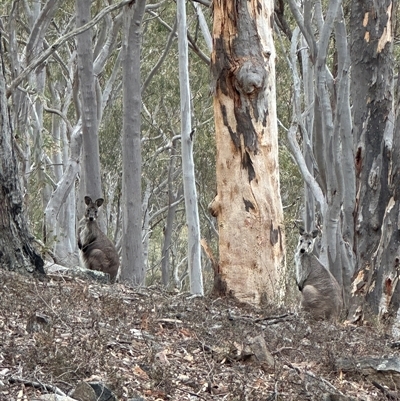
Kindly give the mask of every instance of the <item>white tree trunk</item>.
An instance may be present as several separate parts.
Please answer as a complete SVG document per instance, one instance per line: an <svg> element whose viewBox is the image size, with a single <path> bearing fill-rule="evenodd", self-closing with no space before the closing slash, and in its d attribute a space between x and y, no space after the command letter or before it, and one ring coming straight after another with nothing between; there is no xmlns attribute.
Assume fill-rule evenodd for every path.
<svg viewBox="0 0 400 401"><path fill-rule="evenodd" d="M78 64L78 72L81 106L82 126L83 138L80 194L81 202L78 209L81 215L83 215L84 206L83 201L83 196L90 196L93 200L102 197L98 133L98 114L95 77L93 67L92 30L88 29L76 37L77 44ZM81 27L91 20L91 16L90 12L91 6L90 2L76 0L76 14L77 28Z"/></svg>
<svg viewBox="0 0 400 401"><path fill-rule="evenodd" d="M191 125L191 104L188 65L188 47L185 0L177 0L178 35L179 63L180 96L181 98L181 132L182 154L182 162L185 204L188 235L188 262L190 282L190 290L192 294L197 294L204 295L201 263L201 258L200 229L196 187L194 170L193 151L193 133Z"/></svg>
<svg viewBox="0 0 400 401"><path fill-rule="evenodd" d="M69 250L76 250L75 229L75 192L74 188L76 177L79 171L79 162L82 144L82 137L81 126L79 123L74 129L71 138L71 151L69 160L66 164L64 173L61 179L58 183L56 189L52 194L45 210L45 215L46 227L55 227L56 231L59 222L64 220L66 216L60 216L60 213L68 214L69 224L64 233L71 242L68 246L63 247L60 253L55 253L61 258L69 258L65 261L59 261L60 264L70 265L74 261L73 257L69 254ZM56 235L57 231L53 232L49 231L49 235ZM72 227L74 235L71 235ZM61 210L63 206L65 209Z"/></svg>
<svg viewBox="0 0 400 401"><path fill-rule="evenodd" d="M145 270L142 239L142 212L141 169L142 165L141 148L141 94L140 65L141 43L141 24L145 7L146 0L137 0L134 6L126 6L124 17L124 36L123 41L124 53L122 65L123 71L123 122L122 155L123 163L122 206L123 210L122 235L122 257L121 280L138 286L145 284Z"/></svg>

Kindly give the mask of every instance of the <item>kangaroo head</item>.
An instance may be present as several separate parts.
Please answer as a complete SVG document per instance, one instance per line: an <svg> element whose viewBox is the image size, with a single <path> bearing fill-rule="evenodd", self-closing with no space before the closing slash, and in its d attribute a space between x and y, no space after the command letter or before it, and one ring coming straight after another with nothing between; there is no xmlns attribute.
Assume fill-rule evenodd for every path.
<svg viewBox="0 0 400 401"><path fill-rule="evenodd" d="M98 208L103 204L104 200L105 199L101 198L97 199L94 203L92 200L89 196L85 196L85 203L87 206L85 214L85 217L87 221L93 221L97 220L97 218Z"/></svg>
<svg viewBox="0 0 400 401"><path fill-rule="evenodd" d="M315 238L316 238L318 234L318 230L314 230L310 233L306 232L301 226L299 229L300 234L299 241L297 248L297 252L300 254L308 253L308 254L312 253L314 246Z"/></svg>

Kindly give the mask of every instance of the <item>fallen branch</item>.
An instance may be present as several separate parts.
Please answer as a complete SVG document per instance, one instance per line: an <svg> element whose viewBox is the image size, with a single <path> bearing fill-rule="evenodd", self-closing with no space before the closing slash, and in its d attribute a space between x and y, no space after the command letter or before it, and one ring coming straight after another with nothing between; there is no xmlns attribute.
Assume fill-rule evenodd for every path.
<svg viewBox="0 0 400 401"><path fill-rule="evenodd" d="M335 392L335 394L340 394L341 396L345 396L344 394L328 381L325 379L312 373L312 372L305 369L300 369L297 367L288 362L285 362L285 365L294 370L300 377L303 372L303 374L308 376L323 383L327 387Z"/></svg>
<svg viewBox="0 0 400 401"><path fill-rule="evenodd" d="M205 400L205 398L196 393L183 389L179 388L176 388L176 390L181 391L181 392L189 394L191 396L201 398L199 399Z"/></svg>
<svg viewBox="0 0 400 401"><path fill-rule="evenodd" d="M318 380L322 382L328 387L330 388L337 393L343 396L345 396L345 394L344 394L328 381L325 379L321 377L316 375L310 371L306 371L305 369L304 373L310 377L311 377L316 380Z"/></svg>
<svg viewBox="0 0 400 401"><path fill-rule="evenodd" d="M273 355L280 354L284 351L294 351L299 352L304 358L304 352L296 348L292 347L282 347L270 353Z"/></svg>
<svg viewBox="0 0 400 401"><path fill-rule="evenodd" d="M63 391L56 386L39 382L40 381L32 381L24 379L17 377L11 376L8 380L10 384L17 383L21 383L27 386L30 386L35 388L42 389L55 394L65 397L67 396Z"/></svg>
<svg viewBox="0 0 400 401"><path fill-rule="evenodd" d="M287 321L292 319L294 315L295 314L289 313L284 314L279 316L267 317L255 319L255 323L258 323L263 322L263 324L270 325L276 324L278 323Z"/></svg>
<svg viewBox="0 0 400 401"><path fill-rule="evenodd" d="M378 383L374 381L370 382L383 393L387 399L395 401L399 401L400 399L399 397L386 389L381 385Z"/></svg>

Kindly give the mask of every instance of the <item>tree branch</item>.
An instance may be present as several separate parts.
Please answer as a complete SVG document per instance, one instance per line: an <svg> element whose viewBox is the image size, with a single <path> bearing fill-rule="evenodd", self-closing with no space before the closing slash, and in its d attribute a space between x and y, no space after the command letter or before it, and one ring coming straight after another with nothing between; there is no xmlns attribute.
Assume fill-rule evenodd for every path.
<svg viewBox="0 0 400 401"><path fill-rule="evenodd" d="M122 0L121 2L107 7L100 12L97 16L83 26L68 33L64 36L55 41L49 48L45 50L28 65L16 78L12 81L7 89L6 94L8 99L12 93L31 72L48 58L62 45L69 40L77 35L82 33L89 29L98 23L102 18L109 13L118 9L130 3L133 0Z"/></svg>
<svg viewBox="0 0 400 401"><path fill-rule="evenodd" d="M203 5L209 8L211 8L212 2L213 1L205 0L190 0L194 3L195 2Z"/></svg>

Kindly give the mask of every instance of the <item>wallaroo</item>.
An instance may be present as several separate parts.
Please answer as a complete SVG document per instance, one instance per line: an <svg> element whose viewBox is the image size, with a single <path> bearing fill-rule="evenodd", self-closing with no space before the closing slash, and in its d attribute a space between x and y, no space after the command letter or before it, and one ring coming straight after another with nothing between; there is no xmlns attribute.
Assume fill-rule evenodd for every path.
<svg viewBox="0 0 400 401"><path fill-rule="evenodd" d="M310 233L306 232L303 228L299 228L300 236L299 241L295 255L296 271L296 279L299 290L302 292L301 301L301 307L312 315L316 319L336 319L339 317L343 304L340 286L334 277L313 253L315 239L319 232L315 230Z"/></svg>
<svg viewBox="0 0 400 401"><path fill-rule="evenodd" d="M116 248L110 239L102 232L97 223L98 208L103 204L104 200L100 198L93 202L89 196L85 196L85 203L87 206L84 218L81 220L78 235L78 246L80 250L80 255L83 266L89 269L99 271L110 274L110 282L115 282L118 273L119 265L119 257Z"/></svg>

